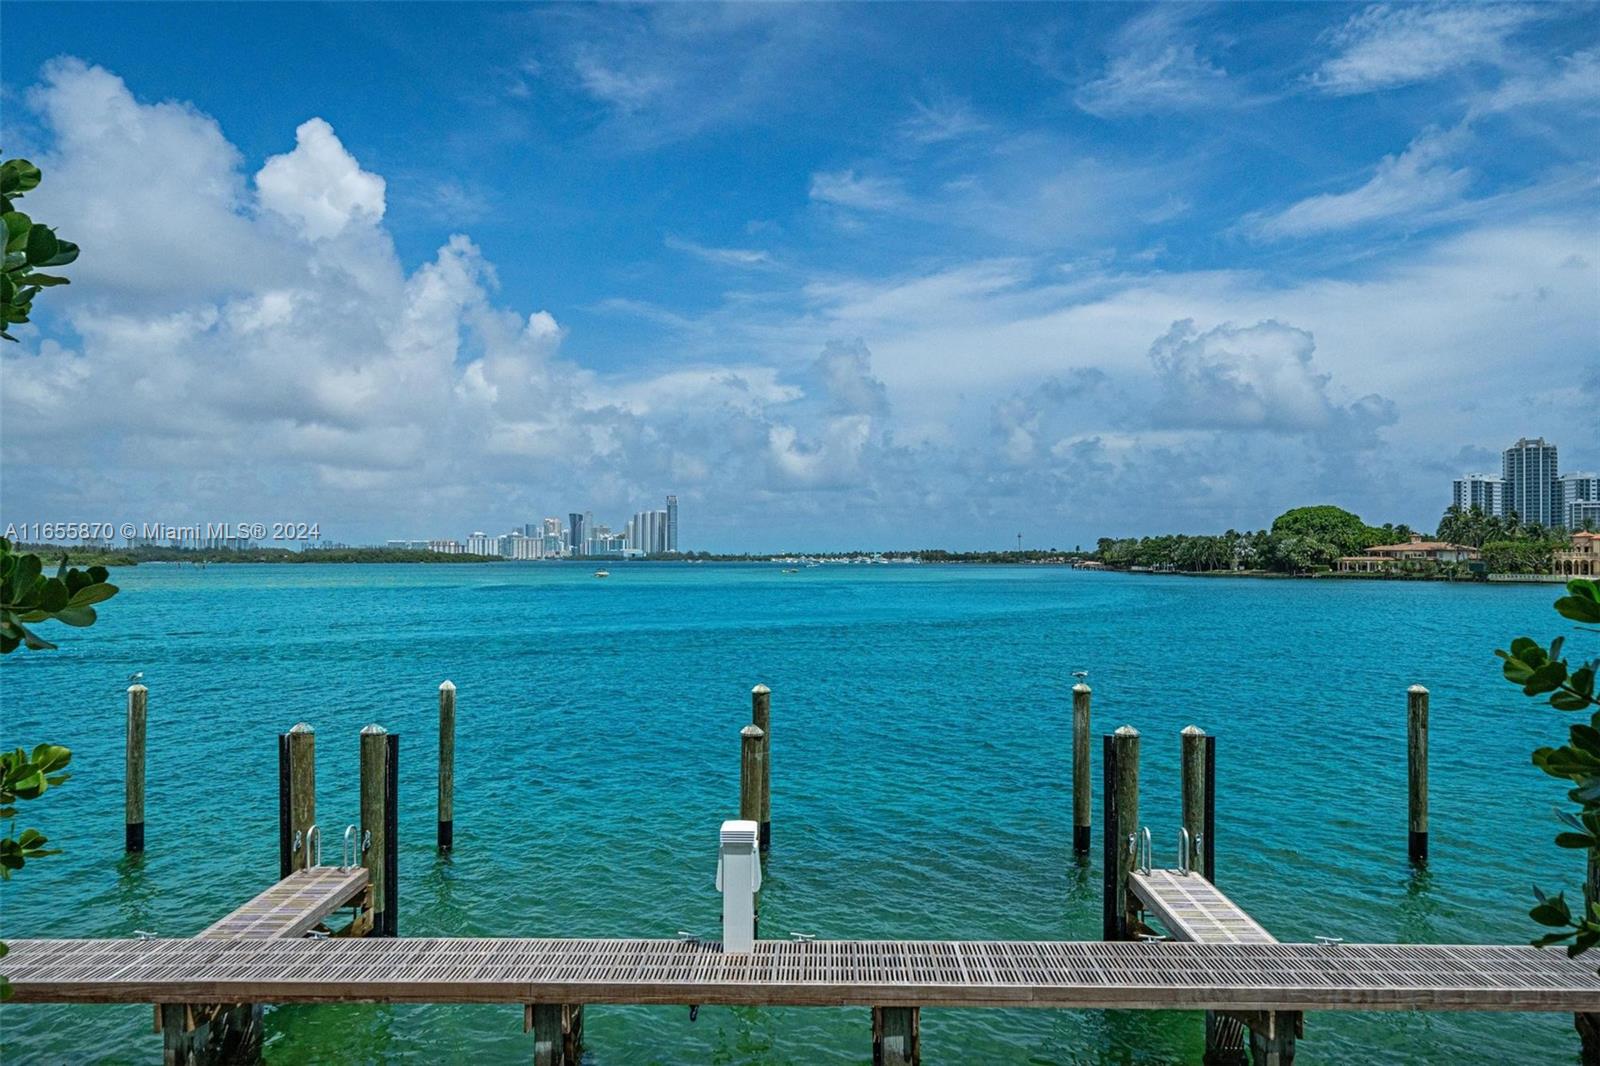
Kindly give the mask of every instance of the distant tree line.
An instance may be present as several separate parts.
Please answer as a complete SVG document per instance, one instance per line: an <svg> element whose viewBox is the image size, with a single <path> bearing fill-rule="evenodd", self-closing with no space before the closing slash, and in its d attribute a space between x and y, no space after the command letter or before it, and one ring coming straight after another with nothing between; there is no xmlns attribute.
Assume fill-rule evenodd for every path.
<svg viewBox="0 0 1600 1066"><path fill-rule="evenodd" d="M1334 505L1319 505L1294 508L1277 517L1268 530L1229 531L1216 535L1169 534L1136 538L1099 538L1095 557L1109 566L1123 568L1140 567L1191 572L1240 571L1302 573L1331 568L1339 557L1360 554L1372 546L1406 541L1414 531L1405 524L1368 525L1358 516Z"/></svg>
<svg viewBox="0 0 1600 1066"><path fill-rule="evenodd" d="M1549 529L1537 523L1524 523L1514 511L1505 517L1486 513L1477 505L1465 510L1452 504L1445 512L1438 527L1438 538L1481 549L1483 562L1491 573L1546 573L1552 569L1553 552L1567 546L1570 537L1561 531ZM1585 523L1584 529L1592 529L1593 521Z"/></svg>
<svg viewBox="0 0 1600 1066"><path fill-rule="evenodd" d="M1093 557L1112 567L1198 572L1233 571L1308 573L1332 568L1341 556L1361 555L1374 546L1406 542L1414 531L1406 524L1367 525L1359 516L1333 505L1294 508L1277 517L1268 530L1229 531L1216 535L1168 534L1135 538L1100 538ZM1552 553L1568 545L1567 535L1534 523L1524 523L1514 514L1504 517L1488 514L1476 507L1465 510L1451 505L1441 519L1434 537L1438 540L1480 549L1482 569L1492 573L1548 573L1552 568ZM1465 569L1455 564L1415 569L1444 572Z"/></svg>

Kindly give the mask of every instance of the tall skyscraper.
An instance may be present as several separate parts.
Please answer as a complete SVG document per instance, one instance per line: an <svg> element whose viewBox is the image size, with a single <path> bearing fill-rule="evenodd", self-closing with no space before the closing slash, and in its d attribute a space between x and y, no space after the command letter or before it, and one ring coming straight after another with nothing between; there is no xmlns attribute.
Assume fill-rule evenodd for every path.
<svg viewBox="0 0 1600 1066"><path fill-rule="evenodd" d="M1506 514L1515 513L1525 525L1535 523L1548 527L1558 524L1559 518L1554 509L1556 485L1558 473L1557 448L1540 437L1536 439L1521 438L1503 453L1504 506Z"/></svg>
<svg viewBox="0 0 1600 1066"><path fill-rule="evenodd" d="M1504 515L1503 488L1505 483L1501 477L1485 473L1470 473L1454 480L1452 503L1464 512L1476 507L1487 515Z"/></svg>
<svg viewBox="0 0 1600 1066"><path fill-rule="evenodd" d="M584 555L584 514L574 512L569 514L569 535L568 542L574 555Z"/></svg>
<svg viewBox="0 0 1600 1066"><path fill-rule="evenodd" d="M1566 474L1556 479L1553 504L1558 524L1569 530L1583 530L1586 519L1591 521L1600 515L1600 474L1578 472Z"/></svg>
<svg viewBox="0 0 1600 1066"><path fill-rule="evenodd" d="M678 497L674 494L666 496L667 531L666 536L666 551L675 552L679 551L678 528Z"/></svg>

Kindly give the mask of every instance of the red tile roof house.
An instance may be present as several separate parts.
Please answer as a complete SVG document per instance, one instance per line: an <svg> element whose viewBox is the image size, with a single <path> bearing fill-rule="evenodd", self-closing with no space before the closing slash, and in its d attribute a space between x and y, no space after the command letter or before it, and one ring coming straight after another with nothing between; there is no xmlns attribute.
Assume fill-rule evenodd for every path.
<svg viewBox="0 0 1600 1066"><path fill-rule="evenodd" d="M1434 540L1424 540L1420 534L1412 534L1408 542L1369 547L1363 555L1342 557L1336 561L1339 572L1383 572L1400 568L1416 563L1455 563L1476 560L1481 556L1479 550L1469 546Z"/></svg>

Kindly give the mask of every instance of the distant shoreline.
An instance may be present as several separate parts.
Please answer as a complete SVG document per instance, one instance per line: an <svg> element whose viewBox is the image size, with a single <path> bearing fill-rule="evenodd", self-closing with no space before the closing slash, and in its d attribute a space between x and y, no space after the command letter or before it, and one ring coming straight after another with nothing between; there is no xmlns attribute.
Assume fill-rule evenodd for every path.
<svg viewBox="0 0 1600 1066"><path fill-rule="evenodd" d="M1553 575L1512 574L1464 577L1424 573L1348 573L1329 571L1296 574L1261 570L1140 570L1106 567L1073 567L1078 563L1093 561L1084 555L1036 552L1010 553L957 553L941 551L890 553L787 553L767 555L722 555L707 553L632 558L572 557L557 559L517 560L500 557L381 548L315 549L191 550L160 548L105 551L74 546L29 544L17 548L37 554L48 564L57 563L64 554L69 565L119 567L146 565L190 566L272 564L407 564L428 565L491 564L604 567L646 564L688 565L708 563L811 567L810 559L818 566L969 566L974 565L1072 567L1090 572L1134 576L1170 576L1209 579L1317 580L1458 583L1469 584L1560 584L1562 579Z"/></svg>

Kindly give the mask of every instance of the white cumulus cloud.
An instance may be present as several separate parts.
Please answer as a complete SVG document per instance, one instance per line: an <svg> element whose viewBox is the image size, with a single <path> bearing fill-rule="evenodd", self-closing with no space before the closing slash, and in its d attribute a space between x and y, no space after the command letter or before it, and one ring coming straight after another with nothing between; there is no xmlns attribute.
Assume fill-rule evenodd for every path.
<svg viewBox="0 0 1600 1066"><path fill-rule="evenodd" d="M336 136L331 126L319 117L303 122L296 131L296 147L291 152L269 158L255 179L262 205L296 222L305 236L313 240L335 236L353 221L374 222L382 218L385 208L385 181L378 175L363 171Z"/></svg>

